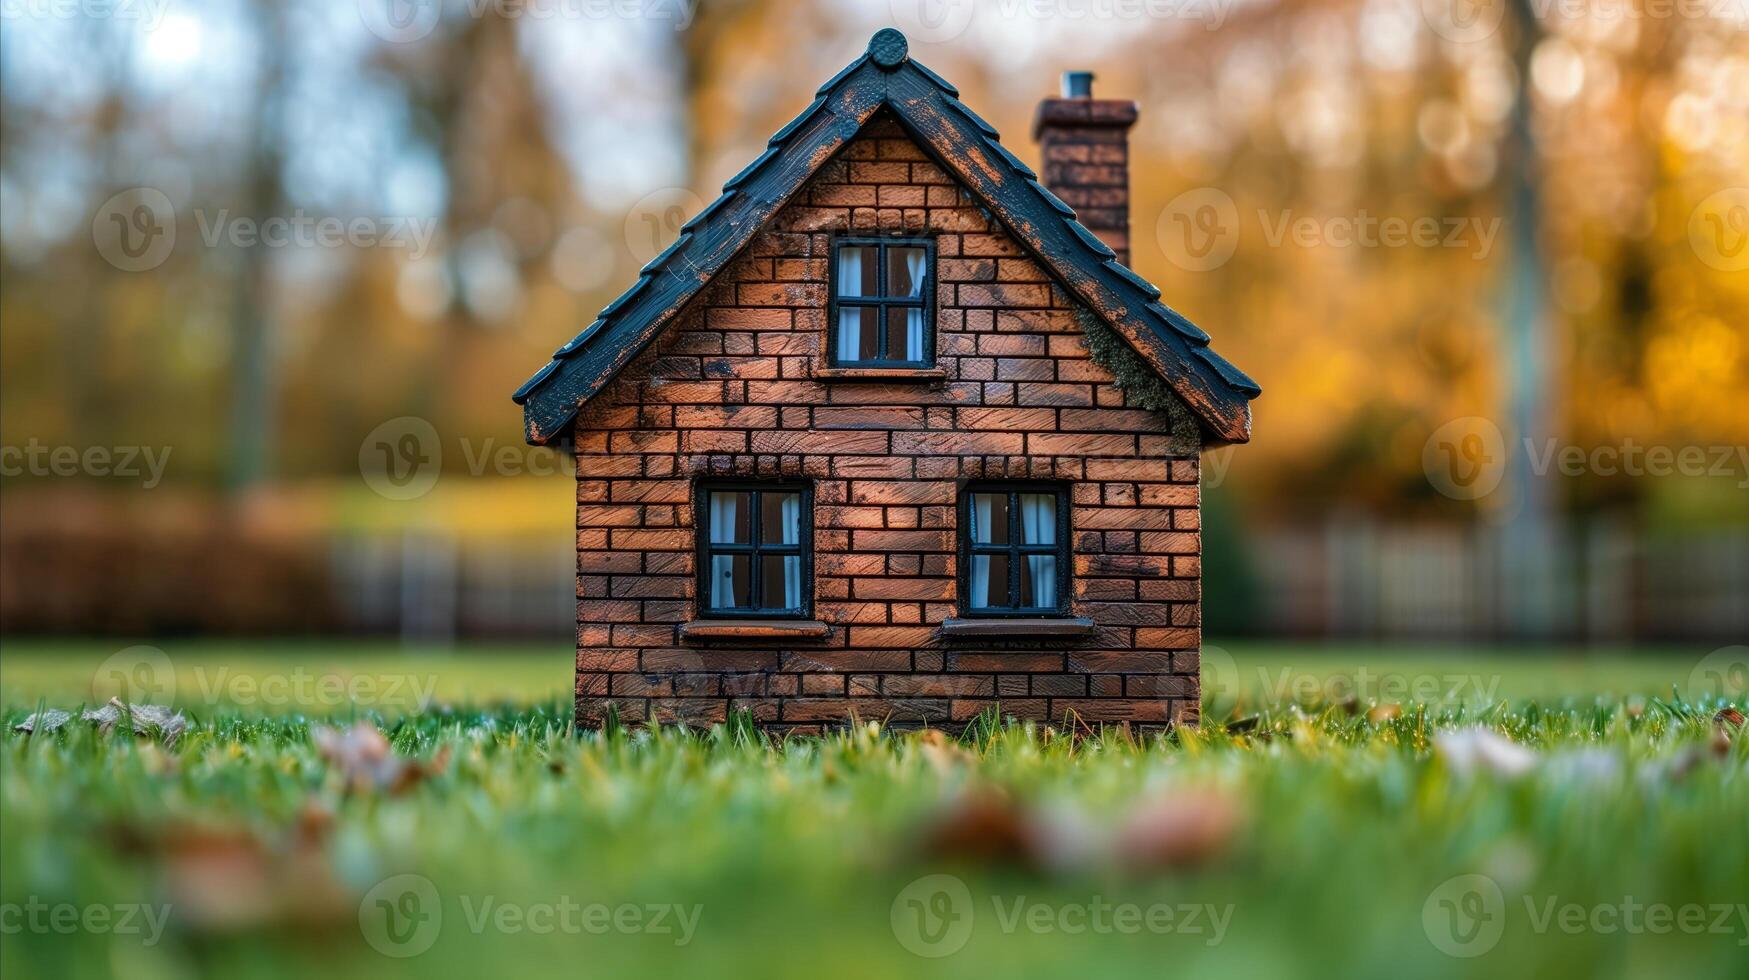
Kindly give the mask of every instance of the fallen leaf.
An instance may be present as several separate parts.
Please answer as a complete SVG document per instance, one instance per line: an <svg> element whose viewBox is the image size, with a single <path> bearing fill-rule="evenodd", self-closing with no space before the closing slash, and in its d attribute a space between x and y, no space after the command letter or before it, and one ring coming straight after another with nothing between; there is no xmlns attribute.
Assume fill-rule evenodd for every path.
<svg viewBox="0 0 1749 980"><path fill-rule="evenodd" d="M223 933L254 929L266 924L289 922L329 924L346 920L354 902L335 876L327 856L317 842L294 831L289 847L268 845L252 833L240 829L176 828L157 841L164 887L179 924L199 932Z"/></svg>
<svg viewBox="0 0 1749 980"><path fill-rule="evenodd" d="M1373 706L1367 713L1367 719L1369 723L1376 725L1401 717L1402 712L1401 705L1394 703L1386 703Z"/></svg>
<svg viewBox="0 0 1749 980"><path fill-rule="evenodd" d="M108 735L125 719L129 721L133 734L160 738L167 744L174 743L186 731L187 721L182 714L167 706L146 704L126 704L113 697L110 702L98 708L84 711L79 717L83 721L96 725L101 733ZM60 729L70 722L74 716L70 712L54 709L46 709L28 717L15 726L15 731L31 734L38 732L49 733Z"/></svg>
<svg viewBox="0 0 1749 980"><path fill-rule="evenodd" d="M349 791L379 791L399 796L425 779L446 770L450 754L450 746L445 746L429 761L409 760L395 755L386 737L370 723L360 720L352 728L344 730L320 726L312 727L311 737L320 754L345 777Z"/></svg>
<svg viewBox="0 0 1749 980"><path fill-rule="evenodd" d="M938 775L946 775L955 771L963 764L975 761L974 756L937 729L927 729L917 734L915 741L916 749Z"/></svg>
<svg viewBox="0 0 1749 980"><path fill-rule="evenodd" d="M73 717L70 712L54 709L47 709L38 713L33 713L15 726L14 731L29 734L33 734L40 730L45 733L52 733L65 725Z"/></svg>
<svg viewBox="0 0 1749 980"><path fill-rule="evenodd" d="M102 733L109 734L125 720L136 735L161 737L166 743L174 743L185 731L188 723L182 714L167 706L147 704L126 704L113 697L107 704L97 709L85 712L81 717L86 721L96 724Z"/></svg>
<svg viewBox="0 0 1749 980"><path fill-rule="evenodd" d="M953 800L922 833L922 849L929 857L974 863L1007 863L1033 867L1040 863L1039 833L1030 818L1004 793L991 789L976 789L968 792Z"/></svg>
<svg viewBox="0 0 1749 980"><path fill-rule="evenodd" d="M1730 754L1731 740L1729 734L1720 726L1714 730L1709 741L1709 748L1715 757L1724 758Z"/></svg>
<svg viewBox="0 0 1749 980"><path fill-rule="evenodd" d="M293 839L302 845L312 845L322 842L330 836L336 825L336 816L332 808L316 797L308 797L301 806L293 830Z"/></svg>
<svg viewBox="0 0 1749 980"><path fill-rule="evenodd" d="M1536 753L1486 728L1472 727L1458 730L1440 732L1434 736L1435 750L1451 769L1461 776L1467 777L1479 771L1485 771L1510 778L1522 775L1534 767L1537 760Z"/></svg>
<svg viewBox="0 0 1749 980"><path fill-rule="evenodd" d="M1165 868L1180 869L1206 864L1227 850L1240 822L1240 808L1227 793L1210 788L1180 788L1140 803L1126 818L1117 835L1114 858L1119 868L1142 870Z"/></svg>

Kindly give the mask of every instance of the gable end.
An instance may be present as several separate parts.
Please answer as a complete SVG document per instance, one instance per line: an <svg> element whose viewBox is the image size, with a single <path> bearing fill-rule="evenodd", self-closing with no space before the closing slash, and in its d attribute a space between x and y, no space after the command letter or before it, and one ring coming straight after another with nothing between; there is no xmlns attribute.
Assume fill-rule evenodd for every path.
<svg viewBox="0 0 1749 980"><path fill-rule="evenodd" d="M817 100L772 138L769 149L724 185L724 194L684 226L677 242L645 267L640 279L513 395L524 407L527 440L542 445L565 432L582 406L648 345L846 142L884 105L937 164L953 176L1092 311L1117 331L1184 401L1215 444L1249 441L1249 400L1261 393L1254 381L1208 348L1209 336L1159 301L1160 291L1117 261L1113 251L1076 220L1073 210L1037 181L1036 174L999 142L997 131L957 99L957 91L904 54L903 38L891 29L878 33L869 53L860 57L820 88Z"/></svg>

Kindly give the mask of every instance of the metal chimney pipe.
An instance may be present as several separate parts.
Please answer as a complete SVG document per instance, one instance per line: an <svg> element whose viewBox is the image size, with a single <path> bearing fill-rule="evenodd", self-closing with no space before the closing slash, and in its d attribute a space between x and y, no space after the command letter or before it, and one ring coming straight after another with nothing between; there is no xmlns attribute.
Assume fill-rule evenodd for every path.
<svg viewBox="0 0 1749 980"><path fill-rule="evenodd" d="M1094 72L1083 70L1065 72L1062 77L1061 88L1063 98L1091 98Z"/></svg>

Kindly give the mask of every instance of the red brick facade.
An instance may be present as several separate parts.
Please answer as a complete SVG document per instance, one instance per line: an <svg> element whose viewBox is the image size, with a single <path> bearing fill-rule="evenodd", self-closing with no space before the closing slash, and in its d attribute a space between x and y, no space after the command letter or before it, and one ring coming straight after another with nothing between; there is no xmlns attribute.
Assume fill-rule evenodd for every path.
<svg viewBox="0 0 1749 980"><path fill-rule="evenodd" d="M878 118L821 170L659 339L584 407L576 422L578 585L577 716L580 724L599 725L612 707L623 721L716 722L741 709L773 728L809 732L855 719L958 728L985 710L1046 722L1194 723L1199 710L1199 426L1186 410L1163 413L1127 408L1109 373L1090 360L1068 295L888 118ZM680 626L696 618L694 484L700 476L806 479L813 486L814 616L830 628L823 638L683 638ZM1095 621L1090 636L1022 641L942 637L937 627L956 614L957 494L968 479L1022 479L1058 481L1072 497L1073 613ZM930 235L936 245L936 372L925 378L875 378L826 367L830 243L837 233Z"/></svg>

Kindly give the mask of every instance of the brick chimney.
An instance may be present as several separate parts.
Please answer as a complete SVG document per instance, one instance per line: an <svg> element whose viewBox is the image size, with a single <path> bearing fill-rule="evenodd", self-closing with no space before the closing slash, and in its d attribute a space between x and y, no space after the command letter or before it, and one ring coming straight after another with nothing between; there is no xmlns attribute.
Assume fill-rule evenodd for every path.
<svg viewBox="0 0 1749 980"><path fill-rule="evenodd" d="M1040 101L1032 132L1043 153L1043 183L1077 211L1083 224L1111 247L1126 266L1130 263L1129 211L1128 131L1138 118L1138 105L1133 100L1092 98L1093 72L1072 70L1063 75L1061 96Z"/></svg>

